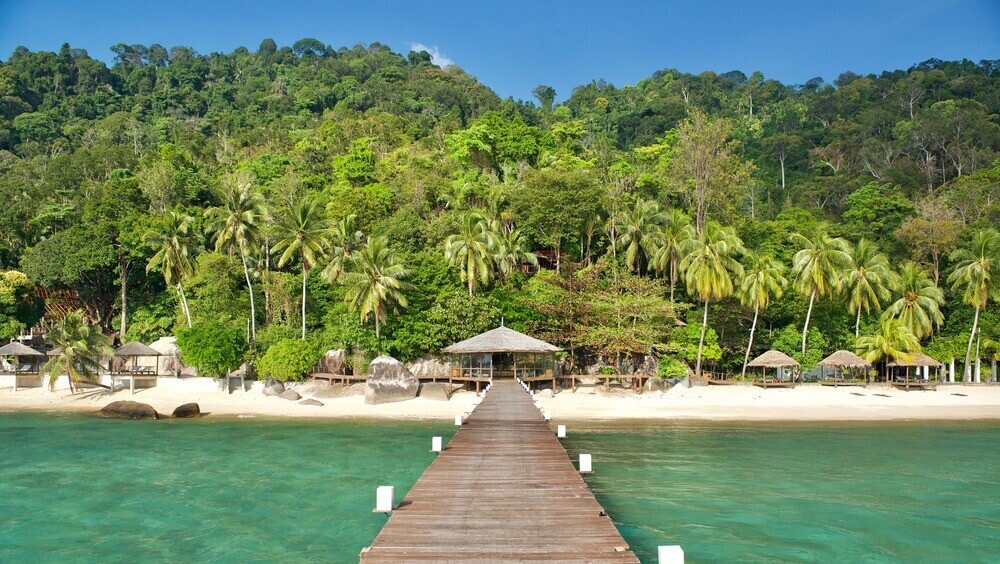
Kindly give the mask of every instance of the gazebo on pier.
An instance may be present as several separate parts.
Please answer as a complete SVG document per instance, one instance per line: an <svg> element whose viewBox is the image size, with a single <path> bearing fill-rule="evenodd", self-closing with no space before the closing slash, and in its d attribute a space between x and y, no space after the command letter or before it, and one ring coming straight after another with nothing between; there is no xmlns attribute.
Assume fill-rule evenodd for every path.
<svg viewBox="0 0 1000 564"><path fill-rule="evenodd" d="M449 382L475 383L478 390L482 384L490 382L495 378L518 378L526 382L551 381L555 387L556 371L555 353L563 350L558 347L501 325L497 328L485 332L447 347L442 351L454 356L454 361L450 373Z"/></svg>

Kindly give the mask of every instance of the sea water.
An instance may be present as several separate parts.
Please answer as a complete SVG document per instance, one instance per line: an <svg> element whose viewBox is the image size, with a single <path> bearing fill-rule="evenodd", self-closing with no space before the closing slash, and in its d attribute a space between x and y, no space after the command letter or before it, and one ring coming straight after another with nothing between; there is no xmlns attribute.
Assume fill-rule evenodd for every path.
<svg viewBox="0 0 1000 564"><path fill-rule="evenodd" d="M455 428L447 422L203 418L195 421L117 421L76 414L0 413L0 561L244 561L249 560L353 562L379 531L387 517L372 513L377 485L396 485L397 503L436 455L429 453L432 435L450 437ZM568 451L592 453L595 472L586 478L624 536L644 562L654 562L657 544L681 544L690 561L925 561L997 561L1000 543L1000 423L971 421L956 423L662 423L570 424Z"/></svg>

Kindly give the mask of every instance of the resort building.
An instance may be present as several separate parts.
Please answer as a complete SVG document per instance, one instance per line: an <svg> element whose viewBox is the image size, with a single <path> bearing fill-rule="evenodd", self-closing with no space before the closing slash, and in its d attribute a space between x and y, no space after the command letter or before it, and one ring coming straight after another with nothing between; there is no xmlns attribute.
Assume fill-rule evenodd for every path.
<svg viewBox="0 0 1000 564"><path fill-rule="evenodd" d="M453 361L450 378L455 381L464 382L487 382L497 378L519 378L525 381L553 380L557 375L556 353L563 350L556 346L501 325L501 326L444 348L443 352L453 356Z"/></svg>

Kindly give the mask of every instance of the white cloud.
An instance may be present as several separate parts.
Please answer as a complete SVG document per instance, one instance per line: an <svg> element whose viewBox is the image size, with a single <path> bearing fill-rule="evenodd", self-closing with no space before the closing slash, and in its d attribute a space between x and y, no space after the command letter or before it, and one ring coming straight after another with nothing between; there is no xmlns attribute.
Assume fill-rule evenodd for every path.
<svg viewBox="0 0 1000 564"><path fill-rule="evenodd" d="M454 61L446 56L435 46L427 46L421 43L411 44L411 50L416 52L425 51L430 54L432 63L441 67L444 68L454 64Z"/></svg>

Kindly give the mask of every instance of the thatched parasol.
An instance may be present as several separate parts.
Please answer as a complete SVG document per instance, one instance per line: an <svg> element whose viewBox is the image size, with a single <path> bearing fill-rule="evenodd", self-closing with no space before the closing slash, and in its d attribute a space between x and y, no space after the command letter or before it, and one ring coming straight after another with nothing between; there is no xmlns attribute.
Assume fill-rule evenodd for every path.
<svg viewBox="0 0 1000 564"><path fill-rule="evenodd" d="M452 354L499 353L546 353L557 352L563 349L544 341L529 336L506 327L501 326L457 343L443 349L443 352Z"/></svg>
<svg viewBox="0 0 1000 564"><path fill-rule="evenodd" d="M114 355L119 357L126 358L146 356L161 356L160 352L138 341L132 341L122 346L115 350Z"/></svg>
<svg viewBox="0 0 1000 564"><path fill-rule="evenodd" d="M921 352L922 353L916 353L907 358L894 359L888 363L888 367L934 367L939 368L944 366L944 364Z"/></svg>
<svg viewBox="0 0 1000 564"><path fill-rule="evenodd" d="M846 350L839 350L825 358L818 363L819 366L827 367L846 368L865 368L870 366L869 362L853 353Z"/></svg>
<svg viewBox="0 0 1000 564"><path fill-rule="evenodd" d="M0 348L0 356L13 356L17 357L30 356L45 356L45 354L21 343L15 341L1 347Z"/></svg>
<svg viewBox="0 0 1000 564"><path fill-rule="evenodd" d="M772 349L760 355L748 363L748 367L778 368L783 367L797 367L801 364L793 358L780 351Z"/></svg>

